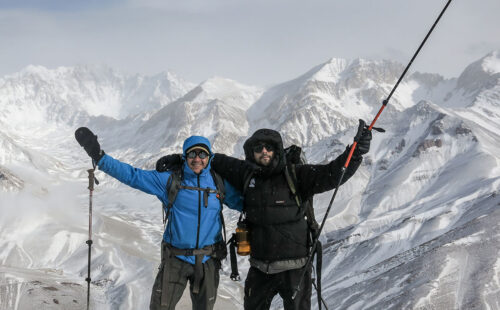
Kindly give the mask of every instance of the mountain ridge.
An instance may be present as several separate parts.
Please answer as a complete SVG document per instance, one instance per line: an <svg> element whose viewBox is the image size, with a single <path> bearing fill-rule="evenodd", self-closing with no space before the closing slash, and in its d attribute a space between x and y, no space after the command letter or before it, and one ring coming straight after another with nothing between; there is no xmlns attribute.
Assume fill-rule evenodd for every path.
<svg viewBox="0 0 500 310"><path fill-rule="evenodd" d="M88 206L87 176L90 160L72 137L76 127L87 126L98 135L102 148L110 155L138 167L152 168L161 155L180 151L184 138L194 134L208 136L215 151L242 158L242 143L256 128L267 127L281 131L286 146L294 143L302 146L310 163L326 163L340 154L352 141L359 119L371 120L404 67L391 61L347 60L333 58L298 77L265 90L216 76L196 85L176 87L182 95L169 97L167 84L146 83L146 87L135 79L128 93L137 96L124 104L130 113L121 116L116 107L93 114L72 101L62 103L64 98L80 98L81 94L58 93L71 88L57 86L65 81L33 80L37 73L57 76L58 72L39 67L27 67L27 84L19 88L11 74L0 81L0 125L0 188L5 217L0 218L0 262L5 268L0 270L0 281L6 289L0 289L0 310L20 296L11 292L43 291L33 281L39 277L35 270L46 268L60 272L59 284L47 283L58 289L40 294L38 302L47 301L57 307L51 300L65 293L64 278L72 283L86 274L86 210ZM500 305L495 279L500 278L500 233L495 221L498 217L500 174L500 107L499 52L494 51L467 67L458 78L447 79L435 74L411 72L400 85L376 125L387 129L385 134L374 132L371 148L358 171L339 191L321 238L324 244L323 277L324 297L329 305L355 309L388 309L430 307L447 308L457 305L471 309L494 308ZM161 237L160 205L154 198L126 187L97 171L101 185L96 186L95 235L92 288L100 292L94 304L96 309L146 309L158 258L157 247ZM224 263L219 292L237 308L241 308L243 284L227 280L230 268ZM332 193L328 192L315 196L315 211L317 219L322 219ZM66 291L83 306L84 286ZM238 215L224 210L228 232L234 228ZM177 80L166 73L160 77L142 77L148 81ZM245 277L249 262L239 257L240 272ZM138 114L131 102L146 102ZM26 281L10 268L22 268ZM279 299L273 301L273 310L283 307ZM468 264L461 254L471 258ZM116 82L126 79L117 75ZM121 94L111 98L126 98Z"/></svg>

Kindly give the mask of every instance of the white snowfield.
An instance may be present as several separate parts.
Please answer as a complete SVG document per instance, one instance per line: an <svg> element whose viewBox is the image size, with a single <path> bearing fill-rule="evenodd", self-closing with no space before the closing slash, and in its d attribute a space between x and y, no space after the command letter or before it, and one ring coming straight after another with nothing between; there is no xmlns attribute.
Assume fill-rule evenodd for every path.
<svg viewBox="0 0 500 310"><path fill-rule="evenodd" d="M205 135L212 141L214 150L242 158L242 142L257 129L265 126L281 131L287 146L294 143L303 146L309 163L325 163L335 158L351 143L360 118L371 121L404 68L402 64L386 61L332 59L297 78L267 89L244 85L218 76L197 85L184 81L171 72L150 76L125 76L109 68L88 66L51 69L31 65L21 72L0 79L0 309L86 309L88 214L87 170L91 161L74 139L74 130L85 125L97 134L102 147L109 155L143 169L153 169L157 159L166 154L180 152L183 140L191 135ZM323 297L332 309L500 309L500 51L494 51L467 67L459 78L445 79L435 74L409 72L375 126L386 128L386 133L373 132L372 146L358 172L340 189L321 238L324 247L323 266ZM162 236L161 205L156 198L127 187L101 172L96 172L99 183L94 192L91 301L91 309L148 309L151 289L160 259L159 246ZM239 268L243 281L231 282L229 261L224 261L216 309L242 309L244 280L249 266L246 258L239 257ZM316 219L322 220L332 192L315 196ZM239 214L226 209L227 234L233 233ZM189 295L185 294L178 309L190 309ZM281 298L274 298L272 309L282 309ZM316 295L313 291L312 304L317 307Z"/></svg>

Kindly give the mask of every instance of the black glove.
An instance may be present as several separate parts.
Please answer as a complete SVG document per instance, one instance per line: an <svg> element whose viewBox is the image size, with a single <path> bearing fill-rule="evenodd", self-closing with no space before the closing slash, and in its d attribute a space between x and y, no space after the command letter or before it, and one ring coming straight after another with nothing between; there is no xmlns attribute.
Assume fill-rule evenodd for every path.
<svg viewBox="0 0 500 310"><path fill-rule="evenodd" d="M359 118L359 122L358 131L354 139L357 143L356 149L354 150L353 157L355 158L359 158L361 157L369 151L370 147L370 143L372 138L372 134L365 122Z"/></svg>
<svg viewBox="0 0 500 310"><path fill-rule="evenodd" d="M182 165L182 155L180 154L172 154L161 157L157 162L156 165L156 171L161 172L171 170L181 165Z"/></svg>
<svg viewBox="0 0 500 310"><path fill-rule="evenodd" d="M103 150L101 150L100 145L97 139L97 136L92 133L87 127L79 127L75 132L75 137L78 142L84 149L91 158L96 165L105 154Z"/></svg>

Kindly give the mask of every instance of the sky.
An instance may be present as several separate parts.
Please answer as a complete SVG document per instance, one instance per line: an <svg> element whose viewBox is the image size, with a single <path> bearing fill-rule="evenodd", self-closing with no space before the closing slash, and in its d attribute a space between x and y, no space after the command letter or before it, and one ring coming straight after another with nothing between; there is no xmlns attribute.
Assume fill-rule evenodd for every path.
<svg viewBox="0 0 500 310"><path fill-rule="evenodd" d="M215 76L232 79L249 85L268 86L295 78L317 65L334 58L388 59L406 64L411 58L447 1L443 0L254 0L47 0L0 0L0 77L17 72L29 65L41 65L49 68L90 64L106 65L128 74L141 74L150 75L169 70L191 82L198 83ZM454 0L413 64L410 70L440 74L446 77L457 77L467 65L494 50L500 49L500 0Z"/></svg>

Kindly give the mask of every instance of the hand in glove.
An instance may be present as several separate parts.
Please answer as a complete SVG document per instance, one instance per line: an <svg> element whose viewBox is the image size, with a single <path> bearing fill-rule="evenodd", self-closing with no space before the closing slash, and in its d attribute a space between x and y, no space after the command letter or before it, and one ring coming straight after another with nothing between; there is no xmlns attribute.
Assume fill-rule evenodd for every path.
<svg viewBox="0 0 500 310"><path fill-rule="evenodd" d="M354 150L353 157L355 158L359 158L361 157L369 151L370 147L370 143L372 138L372 134L370 130L368 130L368 127L364 121L360 119L359 122L358 131L354 139L357 143L356 149Z"/></svg>
<svg viewBox="0 0 500 310"><path fill-rule="evenodd" d="M84 149L91 158L96 165L105 154L103 150L101 150L100 145L97 139L97 136L92 133L87 127L79 127L75 132L75 137L78 142Z"/></svg>
<svg viewBox="0 0 500 310"><path fill-rule="evenodd" d="M161 157L157 162L156 165L156 171L161 172L167 171L172 169L182 164L182 155L180 154L172 154Z"/></svg>

